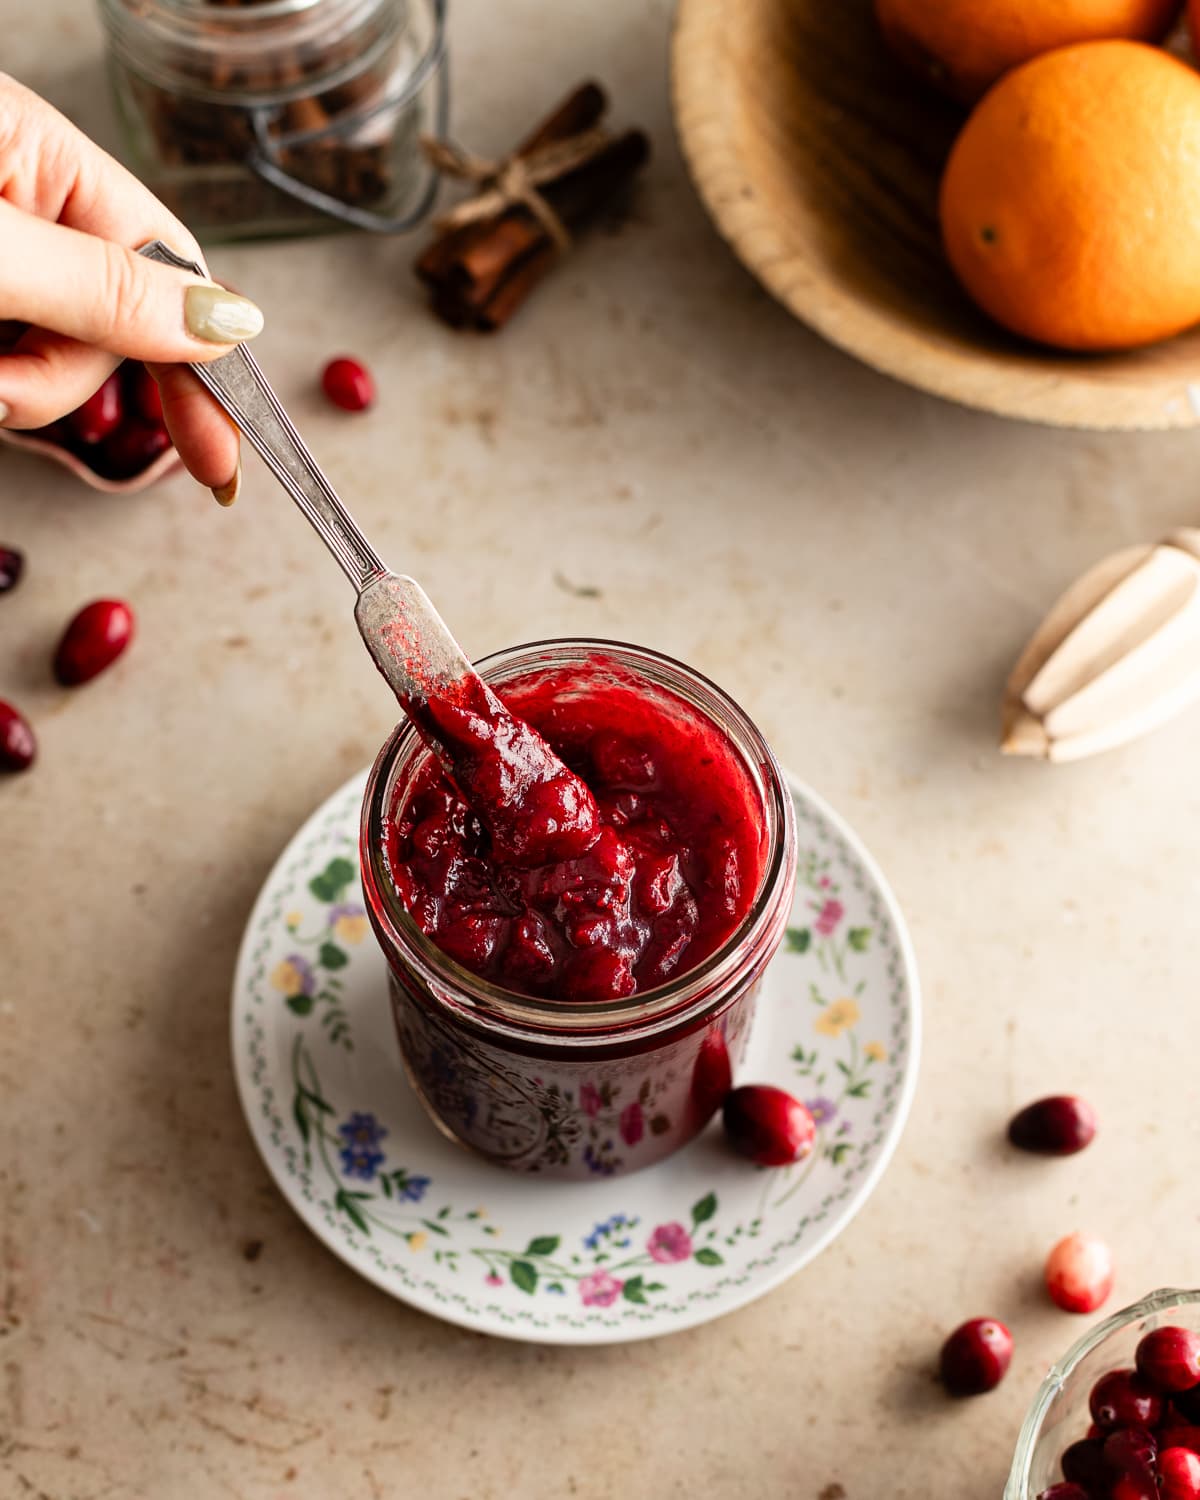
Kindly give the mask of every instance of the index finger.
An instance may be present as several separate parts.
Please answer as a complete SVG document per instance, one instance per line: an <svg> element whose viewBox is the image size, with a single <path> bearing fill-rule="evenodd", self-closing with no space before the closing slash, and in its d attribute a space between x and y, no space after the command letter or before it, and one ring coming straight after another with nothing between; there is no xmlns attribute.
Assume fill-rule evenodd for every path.
<svg viewBox="0 0 1200 1500"><path fill-rule="evenodd" d="M132 249L156 237L208 270L200 247L186 227L130 172L43 99L7 75L0 72L0 197L29 213Z"/></svg>

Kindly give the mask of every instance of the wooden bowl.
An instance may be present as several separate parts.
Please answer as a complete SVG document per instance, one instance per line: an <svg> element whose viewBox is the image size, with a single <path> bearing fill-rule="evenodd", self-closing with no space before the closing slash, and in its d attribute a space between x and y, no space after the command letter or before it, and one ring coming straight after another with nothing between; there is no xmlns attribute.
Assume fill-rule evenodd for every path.
<svg viewBox="0 0 1200 1500"><path fill-rule="evenodd" d="M870 0L679 0L672 49L672 86L677 129L693 179L719 230L751 272L794 314L836 345L882 372L939 396L1002 415L1058 425L1106 429L1160 429L1200 425L1200 328L1142 351L1080 356L1040 348L1005 333L974 308L955 280L941 252L935 205L941 168L965 114L911 80L877 35Z"/></svg>

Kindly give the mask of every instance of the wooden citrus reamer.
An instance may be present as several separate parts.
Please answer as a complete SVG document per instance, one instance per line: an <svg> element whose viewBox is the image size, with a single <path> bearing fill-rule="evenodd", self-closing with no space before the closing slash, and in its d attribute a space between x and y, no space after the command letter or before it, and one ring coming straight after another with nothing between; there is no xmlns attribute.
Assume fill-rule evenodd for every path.
<svg viewBox="0 0 1200 1500"><path fill-rule="evenodd" d="M1157 545L1134 546L1113 554L1081 577L1059 598L1024 649L1008 680L1003 703L1001 748L1005 753L1059 761L1074 760L1115 747L1152 730L1200 698L1200 529L1177 529Z"/></svg>

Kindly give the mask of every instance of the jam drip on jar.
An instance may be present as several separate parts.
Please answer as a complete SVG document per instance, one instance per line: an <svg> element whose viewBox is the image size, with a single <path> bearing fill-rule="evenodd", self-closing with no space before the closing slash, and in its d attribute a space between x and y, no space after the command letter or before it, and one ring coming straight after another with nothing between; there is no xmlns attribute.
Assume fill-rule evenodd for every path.
<svg viewBox="0 0 1200 1500"><path fill-rule="evenodd" d="M654 987L694 967L725 941L749 910L761 880L766 845L760 801L746 768L724 735L679 700L649 695L621 682L555 673L524 678L483 702L429 704L440 738L453 754L454 783L431 758L399 794L388 821L387 850L396 891L420 927L450 958L500 986L532 996L590 1002L622 998Z"/></svg>

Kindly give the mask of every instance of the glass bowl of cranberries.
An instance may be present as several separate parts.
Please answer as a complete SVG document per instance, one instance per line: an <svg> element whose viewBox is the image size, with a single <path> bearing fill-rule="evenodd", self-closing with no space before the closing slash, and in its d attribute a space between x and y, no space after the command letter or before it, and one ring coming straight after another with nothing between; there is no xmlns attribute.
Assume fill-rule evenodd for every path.
<svg viewBox="0 0 1200 1500"><path fill-rule="evenodd" d="M1025 1418L1004 1500L1161 1500L1200 1500L1200 1290L1159 1290L1100 1323L1074 1345L1045 1378Z"/></svg>
<svg viewBox="0 0 1200 1500"><path fill-rule="evenodd" d="M158 386L142 363L130 360L123 362L81 406L63 418L42 428L21 430L0 428L0 442L49 458L64 467L94 489L111 493L131 493L145 488L181 465L165 426Z"/></svg>
<svg viewBox="0 0 1200 1500"><path fill-rule="evenodd" d="M408 1077L436 1125L447 1135L503 1167L571 1181L641 1169L679 1149L705 1125L725 1099L743 1050L764 971L783 939L791 903L796 859L795 815L788 787L770 748L744 712L715 685L679 662L642 648L603 641L547 641L503 651L479 664L480 674L516 718L534 729L595 799L595 822L586 847L539 863L506 855L406 722L386 743L370 775L363 806L360 855L370 919L388 962L393 1016Z"/></svg>

